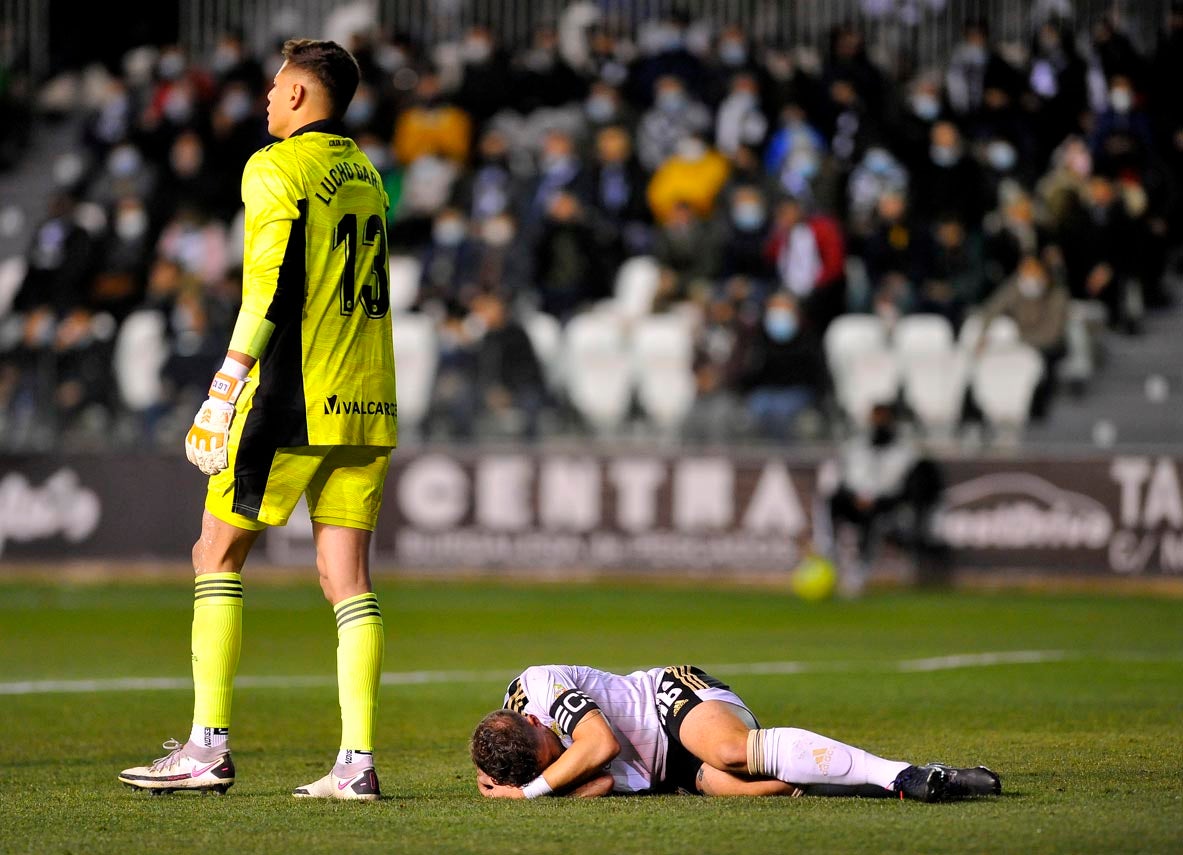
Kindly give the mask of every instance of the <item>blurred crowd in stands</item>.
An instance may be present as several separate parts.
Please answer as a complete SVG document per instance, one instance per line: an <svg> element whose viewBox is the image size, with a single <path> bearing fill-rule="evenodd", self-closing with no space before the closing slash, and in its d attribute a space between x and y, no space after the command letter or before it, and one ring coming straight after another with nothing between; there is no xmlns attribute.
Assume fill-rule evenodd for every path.
<svg viewBox="0 0 1183 855"><path fill-rule="evenodd" d="M1053 18L1035 24L1027 44L996 45L985 21L966 25L945 66L889 74L872 60L856 25L836 26L825 51L753 43L737 28L690 40L687 20L657 20L625 39L590 25L575 42L544 25L522 49L506 50L489 28L472 27L455 43L425 46L397 34L358 34L351 44L364 78L344 122L386 181L391 254L412 258L418 281L407 310L432 319L439 353L423 428L428 437L470 437L493 423L533 437L541 420L571 418L524 321L541 312L564 324L613 300L622 263L638 256L655 258L658 274L650 311L690 318L695 400L684 429L705 436L762 436L783 441L826 421L830 380L822 342L834 318L852 312L876 315L888 328L910 313L940 314L956 329L973 312L984 321L1007 314L1047 366L1034 407L1046 408L1065 349L1070 302L1101 303L1109 327L1136 335L1144 312L1171 299L1163 284L1183 235L1183 8L1175 8L1155 48L1142 52L1108 19L1080 32ZM0 433L8 445L37 444L46 423L84 437L130 417L126 442L171 441L185 427L225 349L239 299L242 256L240 171L252 152L266 143L265 97L279 54L252 55L240 34L227 33L210 56L190 56L178 45L133 50L118 69L91 69L73 81L52 80L41 94L42 109L86 116L76 151L52 164L58 191L31 241L11 307L0 315ZM158 320L165 348L119 353L124 322L148 311ZM128 356L148 364L147 393L117 375Z"/></svg>

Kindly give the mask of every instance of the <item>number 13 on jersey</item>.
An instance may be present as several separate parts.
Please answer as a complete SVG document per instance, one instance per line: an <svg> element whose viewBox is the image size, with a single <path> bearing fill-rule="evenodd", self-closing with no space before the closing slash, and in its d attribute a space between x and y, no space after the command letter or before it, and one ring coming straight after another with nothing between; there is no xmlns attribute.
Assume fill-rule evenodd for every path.
<svg viewBox="0 0 1183 855"><path fill-rule="evenodd" d="M358 229L358 216L352 212L342 215L334 231L333 250L344 245L346 259L339 285L341 315L352 316L359 298L364 314L371 319L380 319L387 315L390 307L386 236L382 217L376 214L370 215L366 220L360 236ZM358 238L365 247L377 246L368 269L358 270ZM359 295L356 285L359 273L363 283Z"/></svg>

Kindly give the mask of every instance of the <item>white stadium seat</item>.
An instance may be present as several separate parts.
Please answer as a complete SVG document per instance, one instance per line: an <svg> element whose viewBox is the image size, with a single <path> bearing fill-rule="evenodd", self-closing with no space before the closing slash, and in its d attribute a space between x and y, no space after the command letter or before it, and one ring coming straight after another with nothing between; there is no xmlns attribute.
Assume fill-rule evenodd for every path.
<svg viewBox="0 0 1183 855"><path fill-rule="evenodd" d="M416 301L419 293L421 274L421 262L412 256L392 255L389 258L389 291L391 312L400 313L409 311Z"/></svg>
<svg viewBox="0 0 1183 855"><path fill-rule="evenodd" d="M1018 326L1010 316L1000 315L993 320L986 331L987 339L987 347L1012 344L1020 341ZM958 340L959 347L966 353L974 352L982 335L982 318L979 313L969 314L964 321L961 328Z"/></svg>
<svg viewBox="0 0 1183 855"><path fill-rule="evenodd" d="M166 320L161 312L154 310L139 310L130 314L124 321L116 337L113 358L113 371L122 400L129 409L136 412L142 412L162 402L164 398L162 371L170 353L166 339Z"/></svg>
<svg viewBox="0 0 1183 855"><path fill-rule="evenodd" d="M615 315L605 312L589 312L570 319L564 332L563 362L569 400L577 412L598 432L609 433L620 427L628 412L632 389L631 356L625 345L622 322Z"/></svg>
<svg viewBox="0 0 1183 855"><path fill-rule="evenodd" d="M620 314L629 319L639 318L650 313L660 280L660 269L655 259L647 256L638 256L629 259L622 264L617 274L614 287L614 301Z"/></svg>
<svg viewBox="0 0 1183 855"><path fill-rule="evenodd" d="M834 387L836 398L845 412L861 424L866 414L855 417L851 407L862 408L860 400L865 392L861 387L855 390L854 398L849 397L848 388L854 364L864 353L883 354L892 359L887 347L887 330L881 319L873 314L850 313L835 318L826 330L823 341L823 349Z"/></svg>
<svg viewBox="0 0 1183 855"><path fill-rule="evenodd" d="M632 335L632 362L637 384L638 400L644 413L662 430L671 432L680 427L694 403L696 388L693 370L693 341L690 321L684 313L667 313L638 319Z"/></svg>
<svg viewBox="0 0 1183 855"><path fill-rule="evenodd" d="M947 358L954 350L954 333L952 325L945 317L935 314L916 314L902 317L897 322L892 334L892 345L905 371L908 364L917 360L923 361Z"/></svg>
<svg viewBox="0 0 1183 855"><path fill-rule="evenodd" d="M430 406L439 356L435 323L431 317L421 314L397 313L392 315L392 329L396 368L398 416L400 428L416 429L422 422Z"/></svg>
<svg viewBox="0 0 1183 855"><path fill-rule="evenodd" d="M954 352L943 359L905 359L902 366L904 394L904 400L922 426L931 434L950 436L959 424L968 385L968 374L969 358L961 353Z"/></svg>
<svg viewBox="0 0 1183 855"><path fill-rule="evenodd" d="M562 361L562 328L556 317L544 312L538 311L531 313L523 319L522 325L530 341L547 381L549 388L553 391L559 390L563 384Z"/></svg>
<svg viewBox="0 0 1183 855"><path fill-rule="evenodd" d="M8 314L12 304L26 277L27 271L27 264L24 256L13 256L0 263L0 319Z"/></svg>
<svg viewBox="0 0 1183 855"><path fill-rule="evenodd" d="M1044 372L1044 361L1035 349L1020 343L992 346L984 351L974 364L971 383L974 399L989 423L994 427L1009 430L1021 429L1028 420L1033 393Z"/></svg>
<svg viewBox="0 0 1183 855"><path fill-rule="evenodd" d="M875 404L894 403L899 394L900 382L900 369L894 354L885 348L860 351L851 357L844 371L844 379L837 389L837 398L843 410L852 423L864 427L868 422L871 410Z"/></svg>

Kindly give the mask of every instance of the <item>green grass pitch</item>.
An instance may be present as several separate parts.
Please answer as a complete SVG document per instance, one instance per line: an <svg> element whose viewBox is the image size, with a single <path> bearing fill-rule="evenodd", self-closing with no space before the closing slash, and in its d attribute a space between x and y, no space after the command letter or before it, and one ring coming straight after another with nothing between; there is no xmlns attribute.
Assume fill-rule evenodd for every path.
<svg viewBox="0 0 1183 855"><path fill-rule="evenodd" d="M253 581L248 573L242 676L250 678L236 693L233 738L239 778L227 795L153 797L121 787L117 771L160 755L160 741L186 735L191 707L190 689L120 690L126 678L170 678L180 686L187 676L191 584L48 585L12 581L0 584L0 852L464 852L729 853L800 852L1183 852L1183 606L1178 600L1108 594L888 593L855 602L806 605L770 589L639 585L378 582L388 636L386 671L399 676L383 684L377 754L385 798L372 805L294 801L289 790L324 773L337 745L333 618L314 583ZM886 800L633 798L491 802L476 795L465 740L479 716L499 704L505 682L527 663L583 662L617 670L685 662L707 665L745 698L764 723L804 726L894 758L989 764L1003 776L1003 798L931 806ZM1005 662L932 658L1006 652ZM48 681L95 681L58 687L89 691L46 691Z"/></svg>

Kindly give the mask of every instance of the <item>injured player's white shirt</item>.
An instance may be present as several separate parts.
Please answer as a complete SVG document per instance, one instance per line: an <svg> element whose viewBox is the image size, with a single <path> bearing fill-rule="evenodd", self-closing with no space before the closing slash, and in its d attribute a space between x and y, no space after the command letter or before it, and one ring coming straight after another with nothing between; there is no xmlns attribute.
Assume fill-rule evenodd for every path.
<svg viewBox="0 0 1183 855"><path fill-rule="evenodd" d="M595 709L599 709L617 736L621 751L607 768L614 781L613 792L634 793L649 790L663 780L669 740L659 718L657 699L659 683L665 669L659 668L619 675L584 666L548 665L530 667L511 682L504 700L504 708L535 716L558 736L566 748L574 741L571 735L582 718Z"/></svg>

